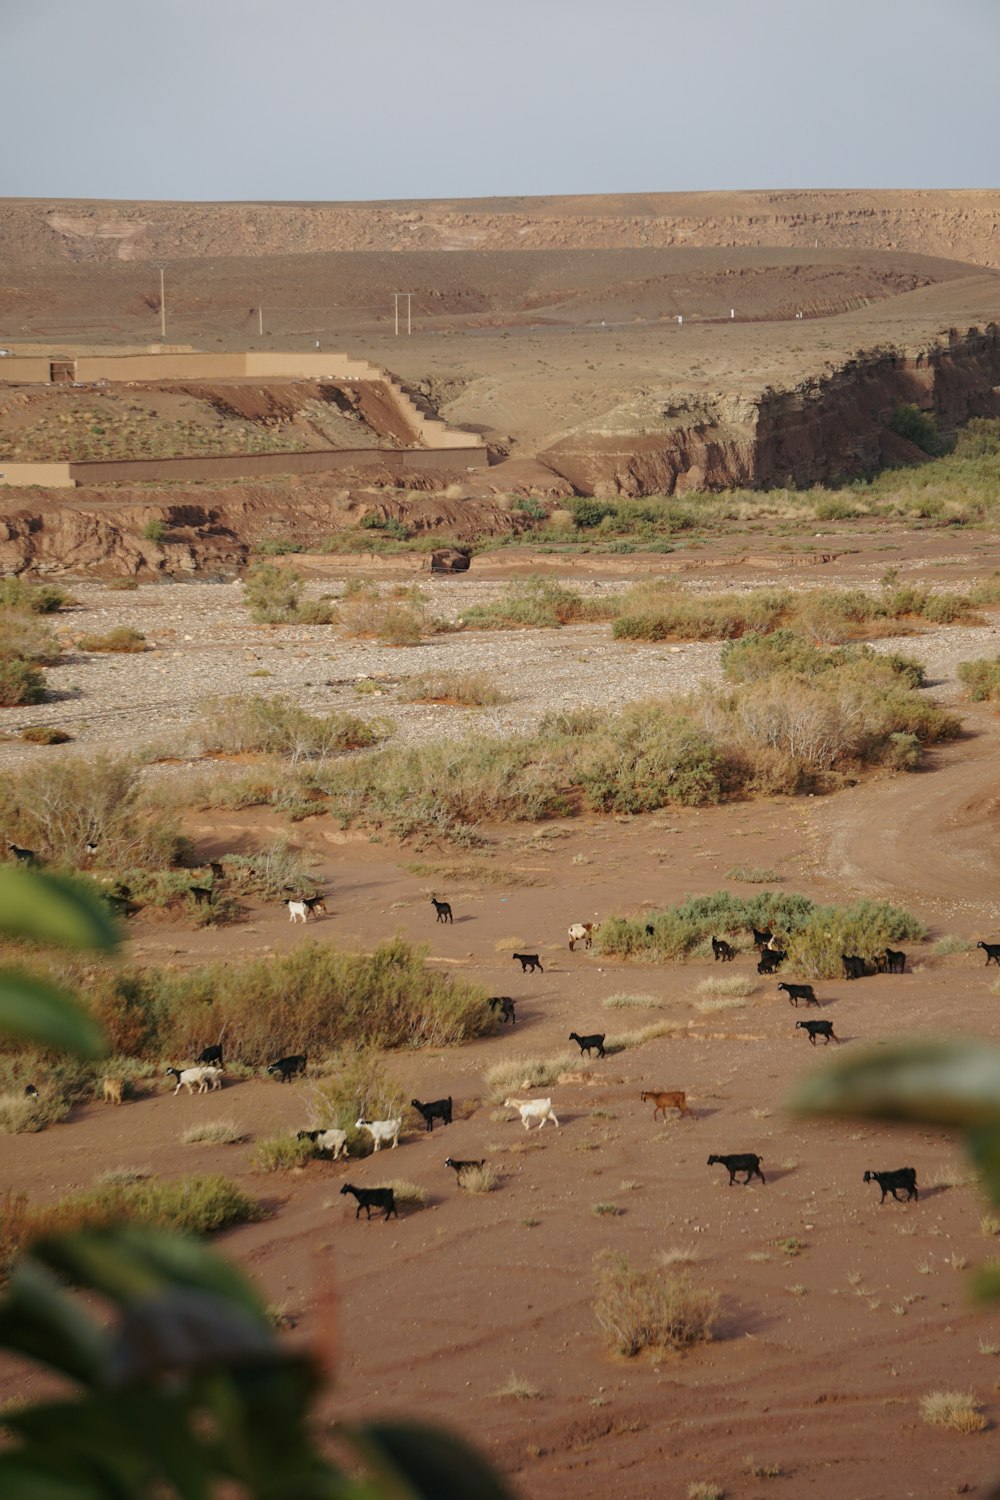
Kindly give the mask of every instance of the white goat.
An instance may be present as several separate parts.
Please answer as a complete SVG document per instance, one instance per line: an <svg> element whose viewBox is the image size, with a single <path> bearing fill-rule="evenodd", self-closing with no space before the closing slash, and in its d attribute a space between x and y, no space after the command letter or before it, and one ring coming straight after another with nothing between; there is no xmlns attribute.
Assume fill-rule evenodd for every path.
<svg viewBox="0 0 1000 1500"><path fill-rule="evenodd" d="M551 1098L527 1100L512 1097L504 1100L504 1106L518 1108L525 1130L529 1130L532 1121L537 1120L541 1129L548 1119L558 1128L559 1123L551 1107Z"/></svg>
<svg viewBox="0 0 1000 1500"><path fill-rule="evenodd" d="M204 1093L211 1089L221 1089L223 1072L221 1068L213 1066L196 1066L182 1071L170 1066L166 1070L167 1075L172 1075L178 1080L174 1092L175 1096L183 1085L190 1095L196 1084L198 1093Z"/></svg>
<svg viewBox="0 0 1000 1500"><path fill-rule="evenodd" d="M336 1160L342 1155L346 1160L349 1156L347 1132L341 1129L329 1128L325 1130L299 1131L296 1135L299 1140L311 1140L317 1149L324 1152L328 1151L332 1152L332 1160Z"/></svg>
<svg viewBox="0 0 1000 1500"><path fill-rule="evenodd" d="M307 922L308 912L307 906L305 902L301 900L290 900L286 902L290 916L290 921L293 923L300 919L304 924Z"/></svg>
<svg viewBox="0 0 1000 1500"><path fill-rule="evenodd" d="M593 933L595 924L591 922L585 923L577 923L571 924L568 930L569 948L573 952L577 942L582 942L587 949L592 948Z"/></svg>
<svg viewBox="0 0 1000 1500"><path fill-rule="evenodd" d="M398 1140L403 1122L403 1117L368 1122L363 1118L358 1118L355 1129L367 1129L371 1135L375 1153L379 1150L381 1145L385 1142L390 1141L393 1149L398 1145Z"/></svg>

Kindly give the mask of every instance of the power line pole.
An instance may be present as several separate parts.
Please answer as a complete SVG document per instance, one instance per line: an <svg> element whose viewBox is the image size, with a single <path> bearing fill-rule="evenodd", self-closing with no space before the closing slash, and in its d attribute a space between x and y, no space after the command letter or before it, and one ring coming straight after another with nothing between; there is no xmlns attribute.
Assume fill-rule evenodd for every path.
<svg viewBox="0 0 1000 1500"><path fill-rule="evenodd" d="M399 298L404 296L407 300L407 335L409 336L412 332L411 304L412 300L412 292L394 292L394 324L395 336L399 336Z"/></svg>
<svg viewBox="0 0 1000 1500"><path fill-rule="evenodd" d="M262 305L260 305L258 309L259 319L259 332L260 336L263 336L263 314Z"/></svg>
<svg viewBox="0 0 1000 1500"><path fill-rule="evenodd" d="M160 306L161 340L166 340L166 318L165 295L164 268L161 264L158 268L160 275Z"/></svg>

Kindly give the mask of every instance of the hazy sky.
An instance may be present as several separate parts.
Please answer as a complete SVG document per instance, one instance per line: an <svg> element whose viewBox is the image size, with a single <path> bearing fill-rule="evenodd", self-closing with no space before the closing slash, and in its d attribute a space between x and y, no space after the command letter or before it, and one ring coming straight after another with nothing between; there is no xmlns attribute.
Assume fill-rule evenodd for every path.
<svg viewBox="0 0 1000 1500"><path fill-rule="evenodd" d="M356 199L766 187L998 187L1000 4L997 0L503 0L120 0L0 0L1 123L0 196L182 199Z"/></svg>

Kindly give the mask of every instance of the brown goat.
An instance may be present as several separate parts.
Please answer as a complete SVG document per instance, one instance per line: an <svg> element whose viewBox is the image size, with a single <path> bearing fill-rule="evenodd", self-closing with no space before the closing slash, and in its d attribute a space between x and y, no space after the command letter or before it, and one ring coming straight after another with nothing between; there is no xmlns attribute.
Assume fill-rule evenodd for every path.
<svg viewBox="0 0 1000 1500"><path fill-rule="evenodd" d="M123 1101L124 1079L106 1077L103 1082L103 1102L109 1102L115 1105L121 1105Z"/></svg>
<svg viewBox="0 0 1000 1500"><path fill-rule="evenodd" d="M640 1097L642 1102L650 1101L654 1103L654 1121L657 1113L662 1111L665 1120L667 1107L677 1107L681 1116L686 1114L693 1117L693 1113L687 1103L685 1091L643 1091Z"/></svg>

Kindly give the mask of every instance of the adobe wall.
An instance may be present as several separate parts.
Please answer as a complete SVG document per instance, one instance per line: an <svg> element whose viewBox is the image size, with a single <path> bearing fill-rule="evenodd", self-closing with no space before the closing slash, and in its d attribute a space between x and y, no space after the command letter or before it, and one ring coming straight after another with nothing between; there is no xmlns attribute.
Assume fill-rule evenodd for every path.
<svg viewBox="0 0 1000 1500"><path fill-rule="evenodd" d="M0 460L0 486L18 486L73 487L76 482L71 474L71 464L59 462L16 463Z"/></svg>
<svg viewBox="0 0 1000 1500"><path fill-rule="evenodd" d="M331 472L374 466L397 477L412 473L447 473L487 467L488 455L484 446L461 449L359 449L164 459L87 461L61 466L23 465L19 468L65 467L70 477L66 482L94 486L110 483L165 483L187 481L216 481ZM48 482L33 478L20 480L23 484Z"/></svg>

